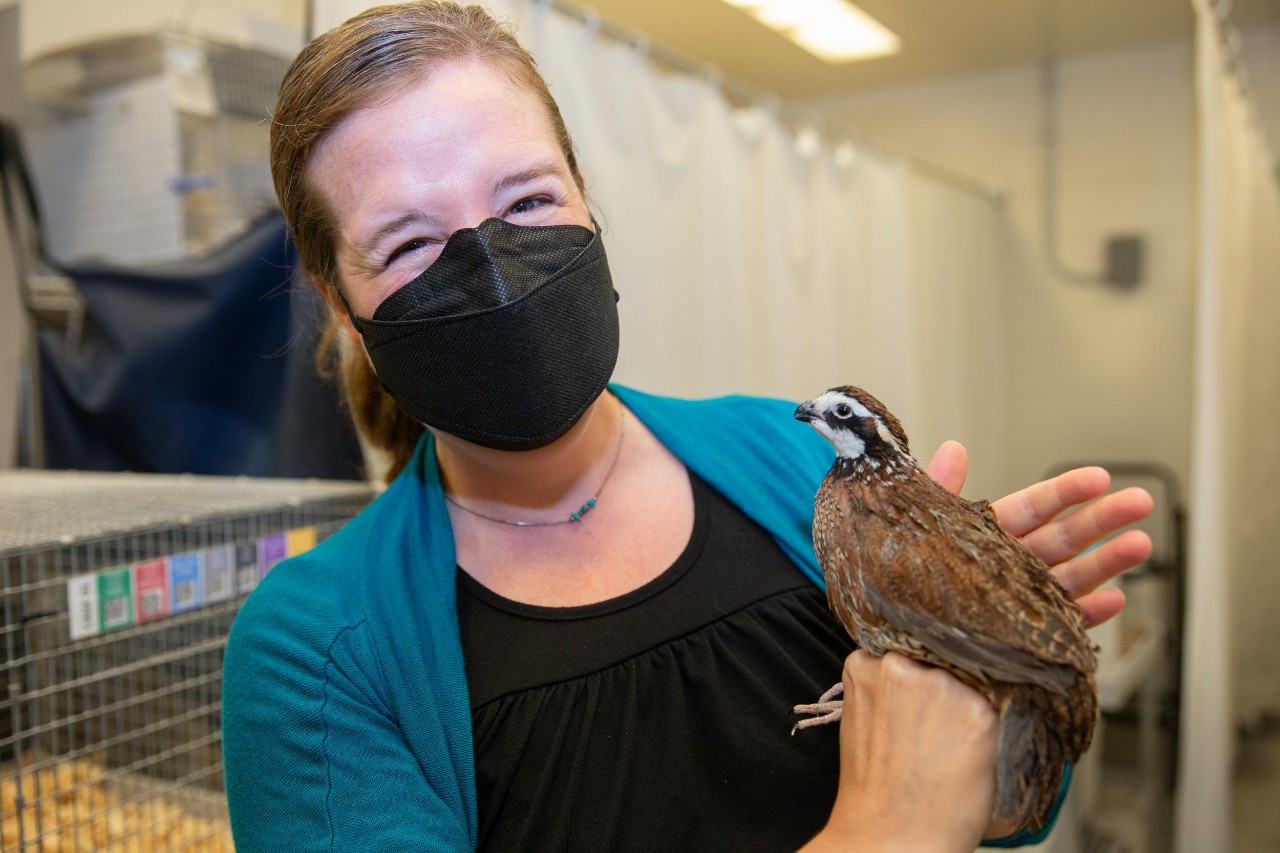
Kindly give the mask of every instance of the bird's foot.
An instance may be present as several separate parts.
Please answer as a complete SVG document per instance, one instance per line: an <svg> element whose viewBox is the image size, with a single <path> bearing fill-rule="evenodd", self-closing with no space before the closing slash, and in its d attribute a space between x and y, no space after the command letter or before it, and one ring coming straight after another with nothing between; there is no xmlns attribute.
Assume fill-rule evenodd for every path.
<svg viewBox="0 0 1280 853"><path fill-rule="evenodd" d="M793 736L797 730L839 721L842 715L843 705L843 700L834 698L843 694L843 684L839 681L823 694L816 703L797 705L793 707L793 714L810 714L810 718L799 721L794 725L791 732Z"/></svg>

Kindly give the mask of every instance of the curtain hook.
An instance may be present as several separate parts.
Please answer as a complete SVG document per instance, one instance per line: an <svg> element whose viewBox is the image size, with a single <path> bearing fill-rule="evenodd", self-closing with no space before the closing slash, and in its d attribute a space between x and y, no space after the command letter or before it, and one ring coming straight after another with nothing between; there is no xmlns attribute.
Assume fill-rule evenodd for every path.
<svg viewBox="0 0 1280 853"><path fill-rule="evenodd" d="M803 125L796 133L793 138L793 144L796 151L799 155L807 159L814 157L821 150L823 141L822 132L815 125Z"/></svg>
<svg viewBox="0 0 1280 853"><path fill-rule="evenodd" d="M814 130L820 134L826 134L828 127L828 123L825 114L815 109L805 109L808 116L808 123Z"/></svg>
<svg viewBox="0 0 1280 853"><path fill-rule="evenodd" d="M637 59L644 60L648 58L651 52L652 45L649 39L643 31L637 29L629 32L631 44Z"/></svg>
<svg viewBox="0 0 1280 853"><path fill-rule="evenodd" d="M1244 69L1243 60L1243 43L1238 30L1230 26L1221 28L1222 39L1224 50L1224 62L1225 70L1236 77L1238 82Z"/></svg>
<svg viewBox="0 0 1280 853"><path fill-rule="evenodd" d="M771 90L762 89L759 94L756 100L757 104L766 112L775 118L780 117L782 106L782 99L777 93Z"/></svg>
<svg viewBox="0 0 1280 853"><path fill-rule="evenodd" d="M859 152L857 147L852 139L845 137L836 148L833 155L835 162L841 169L850 170L857 161Z"/></svg>
<svg viewBox="0 0 1280 853"><path fill-rule="evenodd" d="M581 11L584 21L584 27L583 40L589 43L595 40L599 34L602 23L600 14L593 6L582 6Z"/></svg>
<svg viewBox="0 0 1280 853"><path fill-rule="evenodd" d="M714 90L718 92L723 89L724 81L724 74L720 67L714 63L708 62L704 62L701 66L704 78Z"/></svg>
<svg viewBox="0 0 1280 853"><path fill-rule="evenodd" d="M1237 64L1243 53L1243 41L1239 31L1234 26L1229 26L1223 29L1223 39L1232 64Z"/></svg>

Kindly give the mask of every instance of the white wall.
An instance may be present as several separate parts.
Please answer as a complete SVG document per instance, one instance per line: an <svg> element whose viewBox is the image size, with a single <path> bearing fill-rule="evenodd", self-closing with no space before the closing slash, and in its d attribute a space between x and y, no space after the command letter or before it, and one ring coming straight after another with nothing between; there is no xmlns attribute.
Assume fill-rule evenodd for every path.
<svg viewBox="0 0 1280 853"><path fill-rule="evenodd" d="M164 28L172 28L231 43L250 43L266 48L278 48L288 52L301 49L305 0L108 0L19 0L23 8L21 58L25 61L85 42L125 35L151 33Z"/></svg>
<svg viewBox="0 0 1280 853"><path fill-rule="evenodd" d="M1009 263L1007 315L1012 327L1007 404L1011 426L1009 486L1027 482L1059 463L1077 460L1152 460L1168 464L1185 479L1189 449L1194 208L1193 111L1190 44L1171 43L1069 60L1059 69L1060 187L1060 254L1069 268L1100 270L1103 241L1110 232L1138 232L1147 237L1147 273L1140 287L1130 292L1074 283L1050 272L1042 251L1041 68L1027 66L815 101L834 121L955 170L1000 182L1009 192Z"/></svg>

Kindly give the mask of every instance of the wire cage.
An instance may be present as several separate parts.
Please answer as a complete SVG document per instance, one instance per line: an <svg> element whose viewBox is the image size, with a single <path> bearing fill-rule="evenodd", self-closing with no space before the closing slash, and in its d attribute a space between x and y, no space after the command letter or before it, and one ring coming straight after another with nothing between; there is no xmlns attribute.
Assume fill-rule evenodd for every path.
<svg viewBox="0 0 1280 853"><path fill-rule="evenodd" d="M126 265L162 263L203 254L227 241L275 203L268 156L269 114L282 78L293 57L262 48L228 44L173 30L93 40L32 59L23 67L24 111L23 131L42 206L46 244L50 256L63 264L95 259Z"/></svg>
<svg viewBox="0 0 1280 853"><path fill-rule="evenodd" d="M0 472L0 673L0 821L4 851L233 851L226 811L220 733L222 660L228 631L243 598L280 559L304 551L342 525L373 497L369 485L352 482L38 471Z"/></svg>

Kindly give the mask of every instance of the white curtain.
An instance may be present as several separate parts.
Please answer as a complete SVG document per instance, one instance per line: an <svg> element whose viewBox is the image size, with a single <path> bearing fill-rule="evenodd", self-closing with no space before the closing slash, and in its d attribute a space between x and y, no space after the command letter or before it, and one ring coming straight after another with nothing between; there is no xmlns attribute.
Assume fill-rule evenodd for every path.
<svg viewBox="0 0 1280 853"><path fill-rule="evenodd" d="M1005 346L998 319L1004 215L998 203L917 174L907 164L864 145L834 144L813 131L792 128L767 108L734 108L709 79L661 70L633 46L600 36L596 29L541 2L490 0L484 4L511 23L538 61L577 145L593 209L603 226L622 317L622 350L616 380L651 391L691 397L740 392L804 399L837 384L859 384L878 396L903 419L918 454L926 458L943 438L956 438L968 445L975 468L968 491L986 496L1003 481L1004 408L998 401ZM369 4L355 0L321 0L317 9L317 28L332 27Z"/></svg>
<svg viewBox="0 0 1280 853"><path fill-rule="evenodd" d="M883 398L911 430L918 454L927 455L943 437L960 437L988 467L978 478L999 476L1003 412L995 401L1004 349L996 297L1000 282L1002 214L991 201L916 174L904 163L853 143L834 145L812 129L793 129L766 108L733 108L711 79L659 70L635 46L597 37L592 27L542 6L519 5L520 39L533 51L576 141L594 208L603 222L622 315L624 341L617 379L647 389L692 397L743 391L801 400L836 384L857 383Z"/></svg>
<svg viewBox="0 0 1280 853"><path fill-rule="evenodd" d="M1197 19L1196 82L1199 159L1199 256L1195 392L1189 524L1189 556L1177 824L1178 851L1230 849L1230 794L1234 723L1280 707L1280 588L1274 563L1280 550L1280 500L1275 485L1280 475L1280 338L1275 329L1280 316L1280 187L1248 103L1226 61L1218 22L1207 0L1192 0Z"/></svg>

